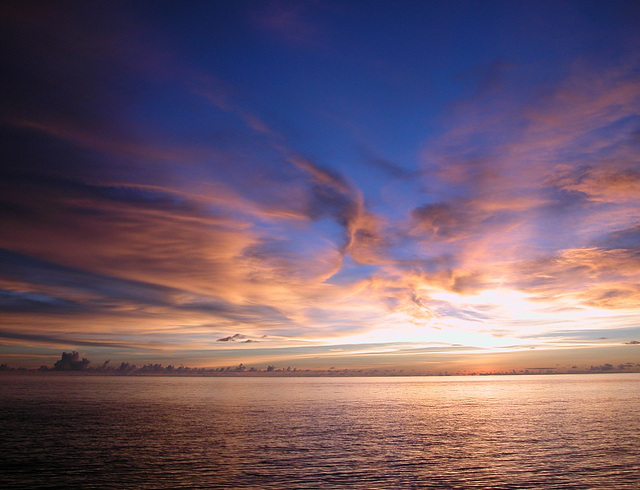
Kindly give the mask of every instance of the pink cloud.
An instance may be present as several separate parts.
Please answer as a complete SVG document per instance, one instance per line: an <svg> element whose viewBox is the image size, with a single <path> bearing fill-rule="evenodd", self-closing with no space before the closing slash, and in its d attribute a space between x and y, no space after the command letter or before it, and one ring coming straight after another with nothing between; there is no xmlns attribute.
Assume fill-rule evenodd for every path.
<svg viewBox="0 0 640 490"><path fill-rule="evenodd" d="M278 1L272 0L262 5L260 9L254 12L251 19L253 24L276 39L292 46L317 46L322 38L319 28L307 17L307 11L316 6L314 2L302 2Z"/></svg>

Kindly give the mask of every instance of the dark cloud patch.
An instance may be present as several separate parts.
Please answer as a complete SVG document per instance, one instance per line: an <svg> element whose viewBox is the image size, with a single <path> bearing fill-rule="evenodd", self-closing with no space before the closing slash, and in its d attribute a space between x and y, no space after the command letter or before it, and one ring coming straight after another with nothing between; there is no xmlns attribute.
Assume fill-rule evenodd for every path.
<svg viewBox="0 0 640 490"><path fill-rule="evenodd" d="M583 303L590 306L594 307L610 309L627 308L633 308L640 300L640 287L636 284L623 284L613 289L607 289L607 284L594 288L594 291L588 291L583 294Z"/></svg>
<svg viewBox="0 0 640 490"><path fill-rule="evenodd" d="M504 175L496 164L497 156L493 154L496 150L489 148L478 149L473 141L465 148L459 148L454 142L452 147L445 150L451 154L442 158L434 177L442 181L447 183L448 193L460 196L476 197L481 196L488 192L495 192L496 187L504 185Z"/></svg>
<svg viewBox="0 0 640 490"><path fill-rule="evenodd" d="M0 277L15 279L36 286L49 286L59 288L63 290L88 293L111 300L124 300L138 303L158 306L166 304L167 298L181 291L158 285L114 277L56 264L48 261L0 248L0 260L3 264L3 269Z"/></svg>
<svg viewBox="0 0 640 490"><path fill-rule="evenodd" d="M243 252L243 258L254 263L268 265L268 267L255 267L248 274L247 279L253 282L263 283L266 282L278 282L286 278L297 277L303 276L311 269L305 266L305 258L297 251L292 250L296 245L295 241L278 238L273 238L265 237L257 243L246 248Z"/></svg>
<svg viewBox="0 0 640 490"><path fill-rule="evenodd" d="M306 213L312 220L318 220L330 216L342 229L342 241L339 245L339 250L343 255L350 252L355 261L361 263L369 263L380 259L380 252L387 245L381 234L379 219L368 210L358 190L350 185L343 175L303 158L291 158L292 163L307 173L310 178L309 192Z"/></svg>
<svg viewBox="0 0 640 490"><path fill-rule="evenodd" d="M212 216L203 207L185 197L177 192L173 193L157 189L132 186L86 186L85 189L96 197L114 201L125 204L161 211L169 211L173 213L180 213L192 217L203 216Z"/></svg>
<svg viewBox="0 0 640 490"><path fill-rule="evenodd" d="M488 283L483 275L478 273L459 274L453 278L453 283L450 289L459 293L466 294L473 293L488 286Z"/></svg>
<svg viewBox="0 0 640 490"><path fill-rule="evenodd" d="M305 3L291 2L265 2L259 4L250 17L252 24L275 39L297 48L306 47L304 48L316 47L321 44L324 37L322 32L318 25L310 19L310 12L314 11L323 10L322 5L314 2Z"/></svg>
<svg viewBox="0 0 640 490"><path fill-rule="evenodd" d="M90 362L87 358L80 359L80 355L74 351L70 353L63 352L61 359L57 361L54 365L53 369L57 371L79 371L85 369L89 366Z"/></svg>
<svg viewBox="0 0 640 490"><path fill-rule="evenodd" d="M537 210L542 216L554 216L554 222L558 221L559 228L565 226L562 220L575 220L575 215L586 209L589 204L587 193L577 190L552 186L543 190L547 201L544 205L540 206Z"/></svg>
<svg viewBox="0 0 640 490"><path fill-rule="evenodd" d="M468 217L458 208L446 202L438 202L440 203L426 204L412 210L412 217L416 225L416 230L427 233L435 240L447 240L461 237L469 233L470 222Z"/></svg>
<svg viewBox="0 0 640 490"><path fill-rule="evenodd" d="M627 299L631 299L637 295L637 291L630 290L618 288L614 288L612 289L607 289L599 293L596 298L592 299L592 304L600 304L604 306L610 303L614 303L619 300Z"/></svg>
<svg viewBox="0 0 640 490"><path fill-rule="evenodd" d="M67 315L92 313L103 315L117 315L122 307L134 307L139 312L146 308L163 308L166 312L202 313L231 322L251 322L257 320L280 324L291 324L290 320L275 307L261 304L237 305L176 289L150 283L124 279L63 266L40 259L2 249L0 249L0 262L4 263L0 278L23 283L30 291L22 291L0 290L0 311L16 313L43 313ZM49 291L56 291L58 296L44 293Z"/></svg>
<svg viewBox="0 0 640 490"><path fill-rule="evenodd" d="M468 199L455 199L433 203L428 203L413 209L411 213L411 235L425 241L446 242L461 241L476 238L480 239L487 234L506 230L515 225L523 218L517 210L511 210L508 206L496 205L489 199L482 198L478 200Z"/></svg>
<svg viewBox="0 0 640 490"><path fill-rule="evenodd" d="M547 184L554 188L559 196L567 196L566 203L585 201L590 201L594 203L611 202L619 202L636 198L640 190L640 169L635 165L630 165L626 159L619 161L610 155L608 159L588 164L575 166L561 165L547 178ZM613 155L613 149L609 152Z"/></svg>
<svg viewBox="0 0 640 490"><path fill-rule="evenodd" d="M234 341L247 339L247 336L242 334L238 333L231 336L226 337L217 339L218 342L234 342Z"/></svg>
<svg viewBox="0 0 640 490"><path fill-rule="evenodd" d="M346 230L351 222L356 217L358 208L352 197L334 186L320 183L312 183L310 190L310 199L308 204L307 213L312 219L316 220L326 216L330 216L335 219L338 224Z"/></svg>
<svg viewBox="0 0 640 490"><path fill-rule="evenodd" d="M640 225L636 225L628 228L610 233L597 242L598 245L607 249L626 249L635 250L640 256Z"/></svg>
<svg viewBox="0 0 640 490"><path fill-rule="evenodd" d="M90 341L51 335L37 334L32 334L10 331L0 330L0 338L19 340L44 344L55 344L71 346L103 347L108 348L115 348L119 349L124 348L130 349L139 348L139 346L132 346L125 343L116 343L105 341Z"/></svg>
<svg viewBox="0 0 640 490"><path fill-rule="evenodd" d="M640 341L634 340L632 340L624 343L627 345L640 345Z"/></svg>
<svg viewBox="0 0 640 490"><path fill-rule="evenodd" d="M612 364L608 363L606 363L601 365L595 366L590 366L589 371L596 372L606 372L615 370L615 368Z"/></svg>
<svg viewBox="0 0 640 490"><path fill-rule="evenodd" d="M288 324L292 322L276 308L268 305L257 304L237 305L218 300L204 298L194 298L184 302L167 302L167 307L178 311L207 313L218 318L225 319L235 323L240 322L253 322L259 319L263 322L268 322L280 324Z"/></svg>
<svg viewBox="0 0 640 490"><path fill-rule="evenodd" d="M457 73L455 78L464 82L472 86L474 94L472 97L476 99L494 94L500 91L504 88L507 76L514 67L514 65L505 60L497 59L487 64L480 65L476 65L465 71Z"/></svg>
<svg viewBox="0 0 640 490"><path fill-rule="evenodd" d="M330 187L337 192L349 195L352 191L351 187L346 180L343 175L332 169L317 163L298 155L294 155L290 156L290 162L306 173L311 179L311 181L317 184Z"/></svg>
<svg viewBox="0 0 640 490"><path fill-rule="evenodd" d="M211 210L183 194L148 185L124 184L116 185L92 183L104 178L111 180L86 153L72 148L61 148L59 144L37 134L18 139L23 141L21 145L14 138L0 133L0 138L8 140L9 151L10 155L8 160L14 162L3 172L0 182L3 192L1 212L6 216L13 214L24 217L29 216L33 218L39 217L43 219L49 214L52 207L58 208L58 212L73 213L89 213L104 214L115 210L105 210L106 204L113 203L149 210L164 211L191 217L213 217ZM43 146L33 142L44 139ZM31 154L34 147L39 149L37 154Z"/></svg>
<svg viewBox="0 0 640 490"><path fill-rule="evenodd" d="M417 174L389 160L381 158L372 158L367 162L371 165L383 171L389 175L394 178L400 179L404 179L412 177Z"/></svg>
<svg viewBox="0 0 640 490"><path fill-rule="evenodd" d="M0 311L10 313L36 313L65 314L67 315L85 312L90 308L75 302L42 294L7 290L0 290Z"/></svg>
<svg viewBox="0 0 640 490"><path fill-rule="evenodd" d="M396 179L406 179L417 176L418 172L409 170L395 162L389 159L378 156L365 149L361 149L362 157L362 163L368 167L372 167L379 170L387 176Z"/></svg>

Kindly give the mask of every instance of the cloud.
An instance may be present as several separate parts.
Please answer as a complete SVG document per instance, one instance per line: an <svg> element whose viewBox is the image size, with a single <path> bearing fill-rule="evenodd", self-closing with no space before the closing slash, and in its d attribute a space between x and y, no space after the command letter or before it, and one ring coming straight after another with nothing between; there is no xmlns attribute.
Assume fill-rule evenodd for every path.
<svg viewBox="0 0 640 490"><path fill-rule="evenodd" d="M306 157L287 142L287 138L256 114L254 110L246 108L239 100L240 96L226 84L217 81L212 88L197 88L193 89L196 94L204 97L216 108L237 116L249 130L266 140L270 148L282 159L301 172L305 179L299 187L291 181L283 193L272 197L280 202L279 207L292 196L296 198L283 206L287 210L278 215L284 218L305 217L313 221L319 221L328 216L343 230L335 245L341 255L351 254L354 260L364 263L379 262L383 254L382 249L387 245L382 236L382 219L367 208L361 192L356 185L339 172ZM322 277L330 278L341 265L333 257L326 262L332 262L333 266ZM299 176L292 176L292 180L299 180ZM256 183L258 189L264 186Z"/></svg>
<svg viewBox="0 0 640 490"><path fill-rule="evenodd" d="M140 346L132 346L125 343L104 341L91 341L69 338L63 338L50 335L44 335L5 331L0 331L0 338L21 341L27 341L31 343L46 344L55 344L81 346L92 347L108 347L122 349L140 348Z"/></svg>
<svg viewBox="0 0 640 490"><path fill-rule="evenodd" d="M7 290L0 290L0 311L8 312L35 313L58 313L71 314L81 309L81 305L65 300L58 298L36 293Z"/></svg>
<svg viewBox="0 0 640 490"><path fill-rule="evenodd" d="M475 85L470 96L450 106L451 113L424 144L418 171L407 171L404 160L364 155L376 178L356 170L349 158L362 159L359 143L348 140L341 149L333 149L320 130L306 146L282 114L270 115L270 103L227 81L215 62L195 69L146 25L137 25L124 7L99 6L96 10L79 4L64 11L43 4L31 9L11 5L6 36L10 47L4 91L8 104L2 123L2 141L8 157L2 163L0 215L5 232L0 235L0 306L5 339L61 345L68 338L116 349L141 344L134 337L155 341L154 348L226 349L220 342L249 342L269 333L268 343L332 342L355 336L370 342L381 334L415 339L462 332L504 337L541 332L552 315L562 319L583 312L633 310L639 301L637 204L639 199L638 92L637 66L629 59L608 67L576 65L543 86L526 81L529 68L499 60L465 74ZM308 47L323 37L315 5L269 2L248 13L253 26L280 42ZM510 300L543 317L524 320L508 308ZM380 202L389 180L402 181L386 198L394 212ZM102 22L122 10L120 29Z"/></svg>
<svg viewBox="0 0 640 490"><path fill-rule="evenodd" d="M409 170L394 162L387 159L375 156L365 152L364 159L365 157L365 163L383 171L385 173L391 177L397 179L408 179L412 177L417 177L416 172Z"/></svg>
<svg viewBox="0 0 640 490"><path fill-rule="evenodd" d="M598 167L585 166L577 169L563 165L556 166L554 177L549 179L548 183L563 190L584 195L586 199L599 202L619 203L629 201L636 201L640 191L640 171L634 168L624 167L620 163L598 162Z"/></svg>
<svg viewBox="0 0 640 490"><path fill-rule="evenodd" d="M251 19L252 23L261 30L276 39L294 47L304 46L309 47L317 46L322 38L320 30L316 23L312 22L307 12L317 5L312 2L305 3L277 0L271 0L262 4L260 8L253 12Z"/></svg>
<svg viewBox="0 0 640 490"><path fill-rule="evenodd" d="M540 298L549 299L565 296L569 296L586 305L604 308L632 308L640 298L640 289L637 284L640 279L640 256L636 250L620 249L607 250L598 248L565 249L557 255L534 261L528 264L521 264L515 272L518 279L515 284Z"/></svg>
<svg viewBox="0 0 640 490"><path fill-rule="evenodd" d="M471 234L472 223L466 214L463 206L442 202L437 203L428 204L415 208L412 212L412 217L415 222L415 228L411 231L415 236L428 237L434 241L445 240L443 241L454 240L467 237Z"/></svg>
<svg viewBox="0 0 640 490"><path fill-rule="evenodd" d="M511 80L497 94L485 93L458 105L450 130L427 145L424 154L425 184L431 195L439 198L413 210L414 237L419 239L442 240L463 240L457 258L476 262L480 257L487 263L509 260L524 260L546 251L552 253L573 246L587 246L604 230L617 230L634 223L632 209L640 194L635 191L638 169L636 163L640 150L631 137L638 125L633 116L639 108L640 81L633 77L633 63L600 71L596 74L588 68L577 66L571 69L565 79L544 91L523 95L526 85L517 92ZM511 72L523 71L521 67L510 67Z"/></svg>
<svg viewBox="0 0 640 490"><path fill-rule="evenodd" d="M596 242L596 244L605 249L611 250L622 249L634 250L640 254L640 224L623 229L614 231L607 234Z"/></svg>
<svg viewBox="0 0 640 490"><path fill-rule="evenodd" d="M482 101L482 98L491 95L501 95L504 90L507 83L507 75L509 71L515 68L515 65L504 60L495 60L485 65L476 65L465 71L458 74L456 78L468 82L474 92L472 96L464 100L464 104L472 101Z"/></svg>
<svg viewBox="0 0 640 490"><path fill-rule="evenodd" d="M218 342L227 342L239 340L243 340L247 338L245 335L241 334L235 334L232 336L230 336L222 338L217 339Z"/></svg>
<svg viewBox="0 0 640 490"><path fill-rule="evenodd" d="M90 363L90 361L86 358L79 359L81 358L77 352L73 351L72 353L63 352L60 360L55 363L53 369L57 371L79 371L87 368Z"/></svg>

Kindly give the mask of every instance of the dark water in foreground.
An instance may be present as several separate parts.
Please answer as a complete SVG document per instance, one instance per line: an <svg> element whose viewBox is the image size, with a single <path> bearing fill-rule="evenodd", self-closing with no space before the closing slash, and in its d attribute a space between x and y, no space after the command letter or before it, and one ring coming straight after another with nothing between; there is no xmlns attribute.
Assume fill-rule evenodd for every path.
<svg viewBox="0 0 640 490"><path fill-rule="evenodd" d="M74 487L89 488L489 488L640 488L640 374L598 375L413 378L191 378L32 376L0 376L0 488Z"/></svg>

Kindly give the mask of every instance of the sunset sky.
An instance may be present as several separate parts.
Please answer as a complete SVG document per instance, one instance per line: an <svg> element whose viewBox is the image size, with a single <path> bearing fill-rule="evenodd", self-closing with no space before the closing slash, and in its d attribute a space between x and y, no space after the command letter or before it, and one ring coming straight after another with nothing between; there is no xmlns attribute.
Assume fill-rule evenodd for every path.
<svg viewBox="0 0 640 490"><path fill-rule="evenodd" d="M62 351L76 350L97 364L105 360L194 366L277 365L317 368L374 367L470 370L640 362L640 206L640 9L636 1L475 1L220 1L208 2L4 2L1 8L2 82L0 204L0 362L13 366L52 365Z"/></svg>

